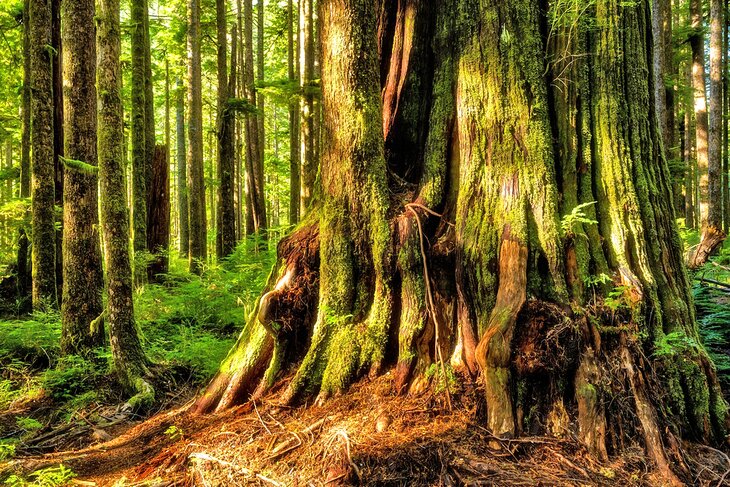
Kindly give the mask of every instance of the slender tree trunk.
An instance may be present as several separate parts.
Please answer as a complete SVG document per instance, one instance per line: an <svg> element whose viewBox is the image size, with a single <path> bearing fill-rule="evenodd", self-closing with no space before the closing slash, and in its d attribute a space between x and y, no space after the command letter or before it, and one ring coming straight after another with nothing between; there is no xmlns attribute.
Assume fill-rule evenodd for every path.
<svg viewBox="0 0 730 487"><path fill-rule="evenodd" d="M21 150L20 177L20 198L26 198L30 196L31 167L30 156L31 134L31 70L29 4L29 0L24 0L23 17L23 81L22 104L22 127Z"/></svg>
<svg viewBox="0 0 730 487"><path fill-rule="evenodd" d="M259 159L262 153L261 146L262 142L259 131L257 114L248 114L246 125L247 153L246 158L246 174L251 222L251 230L255 232L264 231L267 225L264 185L263 162ZM256 89L255 90L253 43L253 11L252 0L244 0L244 38L245 60L244 64L246 97L250 105L258 107Z"/></svg>
<svg viewBox="0 0 730 487"><path fill-rule="evenodd" d="M672 161L670 168L677 167L680 158L677 153L675 136L676 132L675 123L674 85L670 78L674 73L672 29L672 9L671 0L652 0L652 32L654 41L653 60L654 75L656 80L655 100L657 116L660 126L664 147L668 160ZM682 173L673 173L673 194L675 207L678 214L683 213L681 202Z"/></svg>
<svg viewBox="0 0 730 487"><path fill-rule="evenodd" d="M189 267L191 272L197 273L201 272L201 264L205 262L207 254L207 229L203 159L202 106L202 85L200 39L200 0L189 0L188 7L188 140L187 170L188 174L189 246Z"/></svg>
<svg viewBox="0 0 730 487"><path fill-rule="evenodd" d="M707 116L697 112L698 135L697 141L698 153L698 169L700 173L700 192L702 212L702 237L700 243L690 254L688 263L691 268L700 267L722 244L726 236L722 228L723 217L722 206L722 110L722 0L710 0L710 97L709 131L707 137L707 159L702 154L702 150L699 125L707 121ZM700 79L694 72L696 65L693 69L696 100ZM689 4L693 7L693 28L698 10L694 0ZM693 64L698 62L696 58L694 35L692 39L693 55ZM704 95L704 83L701 89Z"/></svg>
<svg viewBox="0 0 730 487"><path fill-rule="evenodd" d="M65 169L64 173L63 290L61 351L66 354L88 354L92 348L103 344L105 335L101 322L103 279L98 225L97 136L96 59L95 4L94 0L63 1L62 10L63 73L65 82L64 105Z"/></svg>
<svg viewBox="0 0 730 487"><path fill-rule="evenodd" d="M289 214L289 224L293 225L299 222L301 189L300 174L299 118L299 96L292 93L289 102L289 134L290 156L290 191ZM287 40L288 44L287 57L287 63L289 82L292 87L299 87L299 71L296 67L294 60L298 55L294 38L294 27L296 20L295 11L293 7L293 0L288 0L287 7Z"/></svg>
<svg viewBox="0 0 730 487"><path fill-rule="evenodd" d="M146 74L145 18L147 14L147 0L132 0L131 5L131 127L133 196L132 219L133 248L135 253L144 252L147 248L147 165L146 102L145 78ZM135 275L139 276L142 271L135 268Z"/></svg>
<svg viewBox="0 0 730 487"><path fill-rule="evenodd" d="M128 404L133 409L148 406L154 399L154 391L145 378L148 374L147 363L137 332L134 319L132 274L129 249L129 218L125 187L123 160L124 144L121 89L121 69L119 59L121 50L119 16L119 0L99 0L98 25L99 149L99 183L101 195L101 219L105 245L104 250L107 298L106 320L109 326L111 348L115 371L129 392L135 394Z"/></svg>
<svg viewBox="0 0 730 487"><path fill-rule="evenodd" d="M150 186L150 182L153 176L153 160L155 156L156 148L155 123L154 97L153 90L152 67L150 30L149 25L149 0L144 0L142 32L144 49L144 106L145 120L144 132L145 142L145 176L147 184L147 203L149 209L152 193L158 189ZM147 250L151 252L155 252L155 248L150 244L154 243L148 240L147 245ZM150 217L148 212L147 227L151 225Z"/></svg>
<svg viewBox="0 0 730 487"><path fill-rule="evenodd" d="M52 0L52 46L55 50L55 54L52 59L53 71L53 107L54 127L53 138L55 182L55 203L60 209L63 205L64 191L64 166L59 156L64 156L64 128L63 99L63 81L62 70L63 48L61 40L61 20L60 16L61 6L61 0ZM63 251L62 247L63 233L63 218L59 214L56 227L56 281L57 289L56 294L60 302L63 295Z"/></svg>
<svg viewBox="0 0 730 487"><path fill-rule="evenodd" d="M299 7L300 65L300 83L302 94L301 98L300 131L301 193L300 213L304 215L309 209L314 193L314 186L317 173L317 163L315 159L315 148L314 125L315 121L314 100L314 88L312 84L314 69L314 25L313 0L300 0Z"/></svg>
<svg viewBox="0 0 730 487"><path fill-rule="evenodd" d="M722 72L723 18L723 0L711 0L710 23L710 64L709 143L708 202L708 226L713 226L722 232L722 223L723 219L722 210L722 159L723 93L722 84L723 76Z"/></svg>
<svg viewBox="0 0 730 487"><path fill-rule="evenodd" d="M185 91L182 80L178 79L176 93L176 112L177 176L178 212L179 222L178 226L179 234L179 247L180 257L188 257L189 242L188 201L185 132L185 107L184 103Z"/></svg>
<svg viewBox="0 0 730 487"><path fill-rule="evenodd" d="M32 94L31 109L32 155L32 182L31 186L32 208L32 282L32 300L34 308L40 309L46 306L56 307L56 244L54 206L55 201L54 140L54 110L52 58L57 54L50 48L52 40L52 21L51 0L29 0L30 24L30 55L31 75L30 86Z"/></svg>
<svg viewBox="0 0 730 487"><path fill-rule="evenodd" d="M699 181L700 207L700 214L703 222L708 218L708 208L707 203L708 199L708 119L705 86L705 68L702 5L701 0L689 0L692 32L689 38L692 51L692 85L694 93L694 105L696 136L696 156Z"/></svg>
<svg viewBox="0 0 730 487"><path fill-rule="evenodd" d="M160 281L162 275L167 274L169 263L167 253L169 247L170 231L170 211L171 205L169 175L170 171L167 145L156 145L151 165L152 169L151 176L148 181L150 189L147 231L148 247L153 253L152 257L147 266L147 277L151 282Z"/></svg>
<svg viewBox="0 0 730 487"><path fill-rule="evenodd" d="M229 85L227 59L228 44L227 35L227 13L225 0L217 0L216 5L217 17L218 103L217 120L217 168L219 181L217 199L217 219L216 252L219 261L232 253L235 247L234 180L235 164L235 128L234 112L228 107L229 91L233 87ZM233 47L230 65L235 66L234 60L236 51ZM232 31L233 46L235 46L236 31L235 25ZM232 69L230 78L235 81L235 73Z"/></svg>
<svg viewBox="0 0 730 487"><path fill-rule="evenodd" d="M168 176L170 180L174 180L174 175L173 170L177 168L173 167L171 154L172 150L171 143L171 94L170 79L169 60L165 58L165 113L164 126L166 155L167 159L166 164L168 168ZM177 189L175 184L169 184L170 214L170 221L169 234L176 234L178 220L172 218L173 212L172 202L176 200L175 190ZM170 238L168 235L168 245Z"/></svg>
<svg viewBox="0 0 730 487"><path fill-rule="evenodd" d="M722 78L723 82L722 125L723 140L722 145L723 149L722 166L722 200L723 228L726 234L730 231L730 156L730 141L729 124L730 99L728 78L729 74L728 51L730 48L730 12L728 8L729 4L728 0L724 0L723 9L724 18L723 25L723 47L722 51L723 55Z"/></svg>
<svg viewBox="0 0 730 487"><path fill-rule="evenodd" d="M694 146L695 134L691 110L689 109L690 105L686 105L684 120L685 128L685 137L686 137L684 158L685 166L685 211L686 227L690 229L695 229L697 224L695 217L696 213L695 200L695 171L696 163L694 157Z"/></svg>
<svg viewBox="0 0 730 487"><path fill-rule="evenodd" d="M264 47L265 11L264 1L257 1L257 23L256 78L258 84L262 84L265 78ZM265 96L257 91L257 95L256 99L258 112L257 117L259 148L258 162L259 166L258 171L264 181L265 177L264 166L266 145L265 126ZM266 220L264 220L264 226L266 226Z"/></svg>

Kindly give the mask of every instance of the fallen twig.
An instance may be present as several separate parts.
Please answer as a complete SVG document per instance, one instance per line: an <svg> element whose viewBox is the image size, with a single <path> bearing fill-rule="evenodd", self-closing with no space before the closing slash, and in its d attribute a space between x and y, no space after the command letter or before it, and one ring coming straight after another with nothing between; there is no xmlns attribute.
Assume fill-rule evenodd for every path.
<svg viewBox="0 0 730 487"><path fill-rule="evenodd" d="M277 486L282 486L284 485L259 473L255 472L250 469L218 458L203 452L193 452L188 457L189 459L214 462L234 469L245 476L254 477L264 482Z"/></svg>

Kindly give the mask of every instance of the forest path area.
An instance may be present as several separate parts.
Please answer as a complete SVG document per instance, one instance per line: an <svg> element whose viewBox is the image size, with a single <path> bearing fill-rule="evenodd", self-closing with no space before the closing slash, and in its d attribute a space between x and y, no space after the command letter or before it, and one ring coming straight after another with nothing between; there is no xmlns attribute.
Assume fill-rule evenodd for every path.
<svg viewBox="0 0 730 487"><path fill-rule="evenodd" d="M349 394L330 400L325 407L284 408L277 404L277 390L259 403L250 403L220 415L191 416L184 407L163 412L108 441L82 449L14 459L11 467L28 472L62 464L74 473L72 484L88 486L140 486L336 485L633 485L644 486L661 485L639 445L625 447L624 453L605 463L596 462L575 439L572 431L552 437L524 437L511 440L497 440L484 427L483 389L466 385L452 392L455 406L449 412L443 392L410 397L392 395L391 373L372 381L366 380L355 385ZM702 446L685 445L685 453L698 485L715 485L726 469L723 453ZM702 458L701 464L690 459Z"/></svg>

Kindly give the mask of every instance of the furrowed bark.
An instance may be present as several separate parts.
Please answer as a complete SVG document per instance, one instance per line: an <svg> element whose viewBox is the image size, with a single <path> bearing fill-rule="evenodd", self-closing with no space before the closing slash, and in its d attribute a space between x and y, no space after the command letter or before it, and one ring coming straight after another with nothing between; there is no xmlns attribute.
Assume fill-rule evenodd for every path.
<svg viewBox="0 0 730 487"><path fill-rule="evenodd" d="M234 191L233 181L234 169L234 112L228 108L229 90L227 59L227 53L228 47L226 23L226 6L224 0L217 0L216 5L217 17L218 53L218 108L217 117L218 155L217 166L219 182L217 200L218 211L217 216L216 252L219 260L224 258L233 252L236 242L235 236ZM235 46L236 30L234 26L232 33Z"/></svg>
<svg viewBox="0 0 730 487"><path fill-rule="evenodd" d="M200 273L207 256L207 224L205 206L205 192L203 170L202 98L202 84L200 38L200 0L189 0L188 5L188 138L187 165L188 213L189 235L189 270L194 273Z"/></svg>
<svg viewBox="0 0 730 487"><path fill-rule="evenodd" d="M46 306L57 307L56 290L56 238L54 210L55 197L54 164L54 141L52 57L58 54L51 46L51 0L29 0L30 24L30 65L31 73L30 88L32 93L31 112L32 152L32 179L31 186L32 208L32 271L33 275L32 290L32 301L34 309L42 309Z"/></svg>
<svg viewBox="0 0 730 487"><path fill-rule="evenodd" d="M285 403L316 396L319 403L346 390L351 381L394 364L394 390L413 393L481 376L489 427L496 436L527 434L561 435L570 427L591 453L603 460L636 439L635 431L661 476L669 483L688 480L675 451L676 437L715 442L723 441L727 415L713 366L700 344L672 201L672 182L655 109L649 0L629 3L614 0L537 5L527 0L509 2L465 0L442 1L394 0L378 4L357 0L328 0L321 2L323 134L320 189L305 220L280 244L276 266L237 344L195 409L201 412L218 411L263 395L285 373L295 371L282 397Z"/></svg>
<svg viewBox="0 0 730 487"><path fill-rule="evenodd" d="M119 15L119 0L100 0L97 16L98 52L98 63L97 74L99 105L99 181L101 196L101 221L105 244L106 282L107 300L106 321L109 326L110 341L115 370L125 388L133 395L127 406L135 410L149 406L154 399L154 391L146 379L148 375L147 362L141 347L134 320L133 299L133 286L129 247L129 216L126 198L124 168L122 164L124 149L121 88L121 70L119 59L121 49Z"/></svg>
<svg viewBox="0 0 730 487"><path fill-rule="evenodd" d="M63 285L61 351L66 354L88 354L92 348L103 344L105 335L101 320L96 320L102 313L102 300L103 278L98 227L97 134L97 108L95 75L96 45L94 16L95 10L94 0L80 0L62 3L62 40L64 47L63 67L65 83L64 103L65 127L65 154L63 222ZM79 161L85 167L79 168L71 161Z"/></svg>
<svg viewBox="0 0 730 487"><path fill-rule="evenodd" d="M185 136L185 91L182 80L178 79L177 83L176 102L176 130L177 158L177 186L179 226L178 224L179 251L181 257L187 258L189 245L188 195L187 182L186 147Z"/></svg>

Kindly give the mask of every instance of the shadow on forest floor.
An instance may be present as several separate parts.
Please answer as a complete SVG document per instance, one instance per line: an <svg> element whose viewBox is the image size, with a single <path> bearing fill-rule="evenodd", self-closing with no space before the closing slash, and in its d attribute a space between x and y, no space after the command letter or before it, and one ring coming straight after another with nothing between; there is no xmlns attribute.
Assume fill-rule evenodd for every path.
<svg viewBox="0 0 730 487"><path fill-rule="evenodd" d="M331 400L323 407L284 408L277 405L276 392L257 404L250 403L220 415L193 417L182 408L160 414L130 429L113 440L81 450L15 459L11 466L27 472L62 463L74 471L83 485L116 486L145 486L326 485L643 485L660 485L639 445L627 447L622 455L613 457L606 463L598 463L575 440L571 431L560 437L532 437L498 441L479 425L484 424L483 392L477 387L463 386L461 391L454 391L454 410L447 411L443 394L427 393L421 396L405 397L392 395L392 378L388 375L356 384L348 394ZM720 452L693 445L685 445L686 451L703 462L695 468L698 482L717 482L725 468Z"/></svg>

